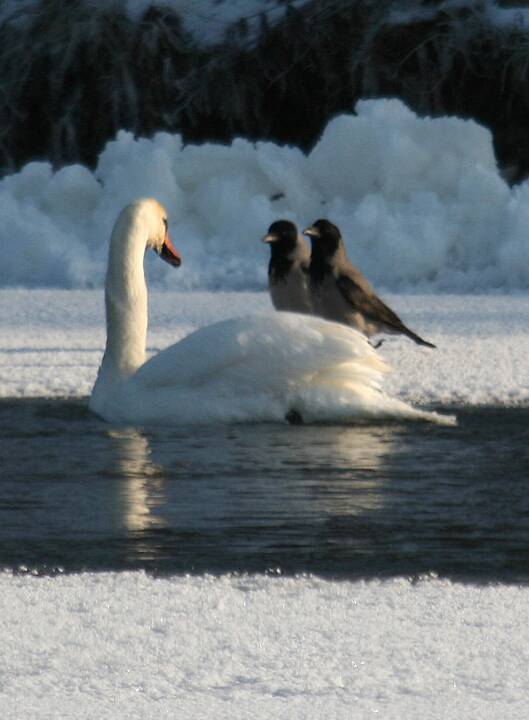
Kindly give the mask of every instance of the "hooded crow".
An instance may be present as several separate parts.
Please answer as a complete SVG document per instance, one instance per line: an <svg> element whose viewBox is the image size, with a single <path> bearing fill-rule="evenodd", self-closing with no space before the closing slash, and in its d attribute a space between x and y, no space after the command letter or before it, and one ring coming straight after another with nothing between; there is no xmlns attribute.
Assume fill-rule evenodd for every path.
<svg viewBox="0 0 529 720"><path fill-rule="evenodd" d="M269 287L272 303L277 310L304 313L312 313L308 284L308 272L310 260L310 250L306 242L293 223L287 220L278 220L270 225L267 235L263 238L263 242L270 244L271 254L268 270Z"/></svg>
<svg viewBox="0 0 529 720"><path fill-rule="evenodd" d="M369 338L379 333L404 334L418 344L432 348L437 346L424 340L404 325L400 319L376 294L368 282L360 272L348 259L339 229L328 220L319 219L312 226L305 229L302 233L310 237L312 244L312 251L309 272L309 287L314 313L324 318L348 325L360 331Z"/></svg>

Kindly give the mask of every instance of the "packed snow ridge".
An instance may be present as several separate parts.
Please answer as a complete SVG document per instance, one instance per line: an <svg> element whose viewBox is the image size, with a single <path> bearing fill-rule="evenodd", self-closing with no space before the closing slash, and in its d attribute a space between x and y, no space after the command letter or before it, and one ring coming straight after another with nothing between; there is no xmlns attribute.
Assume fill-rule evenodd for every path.
<svg viewBox="0 0 529 720"><path fill-rule="evenodd" d="M247 290L265 289L267 258L260 240L273 220L286 217L302 228L323 216L340 226L351 259L379 289L465 292L529 288L529 181L511 189L498 173L489 131L472 121L453 117L419 118L397 99L359 101L356 115L341 115L330 121L310 155L295 148L237 139L230 144L183 145L181 136L159 133L151 139L136 139L124 130L104 148L94 173L77 164L54 172L50 164L33 162L0 182L0 242L8 250L0 267L0 286L87 288L102 286L110 231L119 210L131 200L143 196L155 196L169 211L171 235L184 260L178 275L178 289ZM174 287L175 277L168 267L164 274L157 272L158 284Z"/></svg>

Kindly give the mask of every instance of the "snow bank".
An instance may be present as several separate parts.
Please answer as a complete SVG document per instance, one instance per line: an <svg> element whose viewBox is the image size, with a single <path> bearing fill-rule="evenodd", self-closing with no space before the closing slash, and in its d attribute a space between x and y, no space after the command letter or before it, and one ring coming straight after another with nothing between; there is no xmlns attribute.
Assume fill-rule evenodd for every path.
<svg viewBox="0 0 529 720"><path fill-rule="evenodd" d="M376 715L390 720L455 717L461 720L524 717L529 699L529 669L526 656L529 639L529 589L512 586L475 587L427 577L414 584L405 579L362 582L331 582L312 577L288 578L249 576L151 578L142 573L94 574L40 578L4 573L0 575L0 627L2 638L0 709L2 717L22 719L72 717L80 720L97 717L133 720L144 718L290 718L360 718Z"/></svg>
<svg viewBox="0 0 529 720"><path fill-rule="evenodd" d="M185 261L178 277L149 258L150 281L182 289L252 290L265 287L268 252L259 241L272 221L285 216L302 227L325 215L341 227L351 258L379 288L467 291L529 287L529 181L511 190L498 174L489 132L475 123L454 118L420 119L397 99L358 102L357 115L343 115L331 121L309 157L294 148L236 140L230 145L207 144L183 147L180 136L159 133L152 139L135 139L124 130L103 150L95 174L80 166L69 166L54 173L48 163L32 163L0 182L0 241L5 249L0 267L0 286L100 287L104 277L108 237L115 218L124 203L141 196L155 196L168 207L172 236Z"/></svg>

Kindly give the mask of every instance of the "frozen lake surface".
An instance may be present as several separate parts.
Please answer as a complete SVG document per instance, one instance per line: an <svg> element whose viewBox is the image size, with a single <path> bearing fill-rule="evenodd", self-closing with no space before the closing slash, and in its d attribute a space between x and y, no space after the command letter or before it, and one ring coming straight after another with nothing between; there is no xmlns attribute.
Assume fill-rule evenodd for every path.
<svg viewBox="0 0 529 720"><path fill-rule="evenodd" d="M351 426L218 425L156 429L113 427L89 414L86 400L105 344L102 291L1 290L0 295L0 459L0 550L1 714L19 720L66 717L159 718L322 718L499 718L524 715L529 699L528 491L529 299L525 296L392 295L389 302L411 325L438 345L436 352L422 349L403 339L389 338L380 351L393 367L385 389L407 401L457 414L457 427L404 423ZM149 350L157 351L195 328L234 315L271 309L265 293L152 293Z"/></svg>

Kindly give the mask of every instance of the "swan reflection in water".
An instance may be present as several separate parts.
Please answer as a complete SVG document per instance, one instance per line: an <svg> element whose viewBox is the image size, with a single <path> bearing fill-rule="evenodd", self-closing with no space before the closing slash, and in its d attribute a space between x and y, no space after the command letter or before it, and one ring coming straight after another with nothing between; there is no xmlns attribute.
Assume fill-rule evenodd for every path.
<svg viewBox="0 0 529 720"><path fill-rule="evenodd" d="M384 468L394 446L399 427L389 425L344 427L328 426L291 428L275 425L249 425L251 426L205 427L144 434L132 428L110 430L113 469L119 474L122 484L118 493L119 525L133 533L163 528L187 532L224 528L270 526L277 522L320 521L330 516L359 515L378 511L384 506L386 474Z"/></svg>
<svg viewBox="0 0 529 720"><path fill-rule="evenodd" d="M385 469L398 441L399 431L396 426L355 426L357 427L335 428L330 438L329 448L332 459L332 465L322 468L313 487L313 499L320 513L332 516L358 516L382 510L387 502L387 483L390 475ZM317 461L317 451L308 463L313 468Z"/></svg>
<svg viewBox="0 0 529 720"><path fill-rule="evenodd" d="M111 438L112 458L114 470L122 481L119 486L118 497L118 523L130 531L141 531L166 525L165 520L156 512L166 504L164 493L163 469L151 461L151 452L147 438L134 428L121 428L108 431L108 437Z"/></svg>

